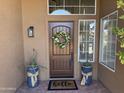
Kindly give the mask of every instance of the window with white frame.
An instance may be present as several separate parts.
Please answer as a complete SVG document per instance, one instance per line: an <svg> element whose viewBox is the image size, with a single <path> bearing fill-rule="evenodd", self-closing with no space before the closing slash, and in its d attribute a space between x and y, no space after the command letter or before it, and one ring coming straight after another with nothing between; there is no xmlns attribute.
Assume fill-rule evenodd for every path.
<svg viewBox="0 0 124 93"><path fill-rule="evenodd" d="M79 45L78 43L79 47L78 48L78 53L79 55L78 56L79 62L94 62L95 50L95 37L96 25L96 21L94 20L79 20L79 30L78 41Z"/></svg>
<svg viewBox="0 0 124 93"><path fill-rule="evenodd" d="M96 13L96 0L48 0L48 7L49 9L48 14L53 15L74 15L72 14L76 15L74 14L79 15L81 15L79 14L84 15L95 15Z"/></svg>
<svg viewBox="0 0 124 93"><path fill-rule="evenodd" d="M115 36L112 32L112 29L116 27L117 26L118 18L118 12L116 11L106 16L101 19L101 24L100 39L100 63L109 69L113 71L115 71L116 55L116 41L117 43L116 37L117 39L116 34Z"/></svg>

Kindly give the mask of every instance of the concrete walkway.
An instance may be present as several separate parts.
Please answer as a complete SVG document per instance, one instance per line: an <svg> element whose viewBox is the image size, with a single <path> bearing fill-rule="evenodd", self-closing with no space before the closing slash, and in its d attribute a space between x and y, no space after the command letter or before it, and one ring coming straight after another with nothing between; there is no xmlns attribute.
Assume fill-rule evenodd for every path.
<svg viewBox="0 0 124 93"><path fill-rule="evenodd" d="M32 88L32 89L27 87L26 84L25 84L18 89L16 93L110 93L101 83L97 81L93 81L93 84L89 86L80 86L80 81L76 81L78 88L78 90L61 90L57 91L59 90L55 91L49 91L47 90L48 86L49 81L48 83L48 81L45 81L41 82L41 84L36 88Z"/></svg>

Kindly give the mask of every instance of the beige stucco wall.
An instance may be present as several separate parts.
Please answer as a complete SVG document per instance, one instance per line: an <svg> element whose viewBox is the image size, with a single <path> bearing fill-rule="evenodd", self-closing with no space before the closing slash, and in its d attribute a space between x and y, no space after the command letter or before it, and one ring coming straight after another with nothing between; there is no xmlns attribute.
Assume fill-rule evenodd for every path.
<svg viewBox="0 0 124 93"><path fill-rule="evenodd" d="M124 65L122 65L118 62L118 58L116 64L116 72L112 72L101 65L99 64L98 66L98 51L99 31L99 12L98 14L99 8L99 0L97 0L97 6L98 4L97 12L97 16L51 16L47 15L47 0L0 0L0 25L1 23L0 30L0 53L1 51L0 58L1 62L0 63L0 93L14 93L14 89L11 90L11 88L16 88L23 82L24 78L24 61L26 66L27 62L28 64L32 53L32 49L34 48L37 50L38 54L38 64L45 66L48 69L41 69L40 74L41 81L42 80L48 80L49 78L49 53L48 32L48 22L51 21L74 21L74 77L77 79L81 78L80 77L80 66L78 62L77 61L78 51L77 47L78 35L78 20L81 19L97 19L96 41L95 63L93 63L94 68L93 75L94 79L97 79L97 70L98 72L98 77L101 82L109 89L114 93L123 93L124 89L123 90L124 78ZM100 7L101 5L100 13L101 13L100 17L101 17L115 10L116 5L115 0L101 0L101 2ZM34 26L35 36L34 38L28 38L27 35L27 28L30 26ZM123 26L124 22L123 24L119 19L119 25ZM24 40L24 47L23 45L23 39ZM2 89L7 89L9 90L4 90ZM23 56L23 51L24 51L24 55ZM98 71L97 67L99 67ZM21 5L22 2L22 7ZM21 12L22 9L22 14ZM23 29L23 34L22 32Z"/></svg>
<svg viewBox="0 0 124 93"><path fill-rule="evenodd" d="M124 87L123 89L124 83L124 65L120 64L121 63L117 60L119 59L117 57L116 64L116 68L115 72L113 72L109 70L103 66L99 64L98 73L98 78L112 93L124 93ZM108 14L114 11L115 9L116 11L116 0L101 0L101 17L106 15L107 14ZM124 21L119 20L118 24L119 26L123 26L124 28ZM119 10L119 14L120 16L120 12ZM119 50L119 49L120 48L116 49Z"/></svg>
<svg viewBox="0 0 124 93"><path fill-rule="evenodd" d="M23 46L22 29L21 12L21 0L0 0L0 93L14 93L16 88L18 88L23 81L24 79L24 61Z"/></svg>
<svg viewBox="0 0 124 93"><path fill-rule="evenodd" d="M25 64L29 63L31 55L32 55L32 49L35 48L37 50L38 54L38 64L42 65L48 68L46 69L41 69L40 72L40 76L41 80L48 80L49 78L49 51L48 34L48 22L51 21L74 21L74 77L77 79L81 78L80 77L80 66L78 62L77 63L78 45L78 26L78 20L81 19L89 19L87 18L95 19L97 18L98 20L98 16L65 16L53 16L47 15L47 0L22 0L22 6L23 24L23 30L24 46ZM94 73L93 71L94 79L97 79L97 68L98 48L98 40L96 37L96 44L97 42L96 49L96 59L94 64L93 62L94 68ZM28 38L27 35L27 28L30 26L34 26L35 37L33 38ZM98 29L99 25L97 20L97 28L96 35L98 35ZM98 0L97 0L98 2L100 1ZM100 9L98 8L97 8L98 10ZM96 14L98 15L98 13Z"/></svg>

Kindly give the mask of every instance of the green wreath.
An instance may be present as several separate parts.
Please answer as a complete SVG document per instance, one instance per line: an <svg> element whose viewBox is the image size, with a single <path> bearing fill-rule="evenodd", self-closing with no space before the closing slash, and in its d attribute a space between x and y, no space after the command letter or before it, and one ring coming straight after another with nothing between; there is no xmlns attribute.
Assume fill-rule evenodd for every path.
<svg viewBox="0 0 124 93"><path fill-rule="evenodd" d="M52 38L55 44L60 48L65 48L68 44L70 41L70 35L65 32L61 31L59 32L58 32L55 34L54 34Z"/></svg>

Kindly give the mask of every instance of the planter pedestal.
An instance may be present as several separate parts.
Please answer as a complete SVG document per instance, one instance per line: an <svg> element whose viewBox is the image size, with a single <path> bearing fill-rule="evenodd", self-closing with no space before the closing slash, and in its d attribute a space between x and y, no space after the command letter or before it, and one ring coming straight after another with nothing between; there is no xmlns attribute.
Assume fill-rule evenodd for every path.
<svg viewBox="0 0 124 93"><path fill-rule="evenodd" d="M30 88L34 88L38 86L39 84L39 67L27 67L26 72L27 70L27 81L26 79L27 83L27 86Z"/></svg>
<svg viewBox="0 0 124 93"><path fill-rule="evenodd" d="M81 84L82 85L91 85L92 83L92 67L91 66L87 67L83 66L81 70L82 77Z"/></svg>

